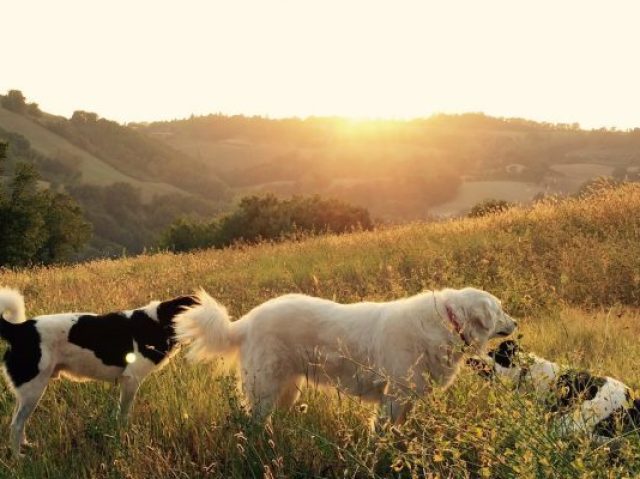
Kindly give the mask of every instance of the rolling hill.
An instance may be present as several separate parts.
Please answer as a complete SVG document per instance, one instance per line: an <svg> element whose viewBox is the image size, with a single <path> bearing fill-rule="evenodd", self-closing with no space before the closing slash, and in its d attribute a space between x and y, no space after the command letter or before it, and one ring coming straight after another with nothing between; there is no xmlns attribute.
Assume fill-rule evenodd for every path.
<svg viewBox="0 0 640 479"><path fill-rule="evenodd" d="M545 195L574 193L587 181L601 174L633 180L640 178L640 129L626 132L603 130L585 131L574 125L539 123L527 120L494 118L482 114L442 115L407 121L355 121L338 118L274 119L258 117L212 115L165 122L122 125L86 111L76 111L69 119L39 111L36 106L17 113L0 106L0 137L10 135L23 151L22 161L37 161L46 182L70 192L84 208L97 236L85 256L137 253L154 244L161 231L176 217L186 215L205 217L228 211L241 196L271 192L281 196L318 194L325 197L335 197L367 208L375 219L393 223L461 215L487 197L525 203Z"/></svg>
<svg viewBox="0 0 640 479"><path fill-rule="evenodd" d="M211 164L215 171L237 193L270 191L284 195L311 192L339 197L368 207L375 216L394 221L461 214L488 197L524 202L542 194L573 193L586 181L600 175L637 178L640 170L640 129L628 132L601 130L585 131L574 125L539 123L527 120L494 118L479 114L439 115L425 119L406 121L353 121L337 118L318 118L277 120L255 117L212 115L168 122L156 122L136 127L176 148Z"/></svg>
<svg viewBox="0 0 640 479"><path fill-rule="evenodd" d="M34 103L27 108L16 108L14 101L12 109L0 106L0 139L9 142L8 159L4 169L10 172L16 162L34 163L43 178L45 184L68 193L80 203L86 217L93 226L93 237L89 246L76 259L100 256L118 256L124 253L137 253L155 245L161 232L176 218L187 215L209 217L225 209L228 203L227 186L201 162L186 155L157 140L126 126L104 119L93 113L78 111L69 119L40 111Z"/></svg>
<svg viewBox="0 0 640 479"><path fill-rule="evenodd" d="M68 162L75 163L81 174L81 181L88 184L102 186L111 185L115 183L126 183L139 190L146 202L154 196L165 194L191 194L175 186L165 183L140 180L118 170L105 161L78 147L59 135L50 131L29 117L12 112L0 106L0 128L10 132L17 133L27 138L33 148L44 155L62 162Z"/></svg>

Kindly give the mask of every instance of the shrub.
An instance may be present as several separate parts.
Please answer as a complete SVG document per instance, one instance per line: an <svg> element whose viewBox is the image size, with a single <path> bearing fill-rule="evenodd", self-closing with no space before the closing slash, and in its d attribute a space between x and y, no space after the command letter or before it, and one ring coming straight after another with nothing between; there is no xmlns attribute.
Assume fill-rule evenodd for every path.
<svg viewBox="0 0 640 479"><path fill-rule="evenodd" d="M166 230L160 242L160 247L176 251L185 251L210 247L222 248L237 242L256 243L267 240L271 241L294 237L300 234L307 235L327 232L336 233L343 233L357 229L373 229L373 223L367 210L336 199L323 199L318 196L308 197L293 197L287 200L281 200L270 194L265 196L252 196L243 198L235 211L219 219L208 222L198 222L194 220L182 219L175 222Z"/></svg>
<svg viewBox="0 0 640 479"><path fill-rule="evenodd" d="M468 214L469 217L480 217L492 214L500 213L509 209L515 205L505 200L495 199L486 199L472 207L472 208Z"/></svg>

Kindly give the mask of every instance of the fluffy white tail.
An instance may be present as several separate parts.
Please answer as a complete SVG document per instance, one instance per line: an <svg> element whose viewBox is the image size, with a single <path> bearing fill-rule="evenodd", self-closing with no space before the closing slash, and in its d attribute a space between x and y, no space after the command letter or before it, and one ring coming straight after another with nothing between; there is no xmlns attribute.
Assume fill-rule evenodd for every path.
<svg viewBox="0 0 640 479"><path fill-rule="evenodd" d="M227 310L214 299L205 290L200 290L196 294L200 304L185 310L174 318L175 334L178 341L190 343L188 357L192 360L203 360L228 355L234 352L238 345L239 339L236 329L230 319Z"/></svg>
<svg viewBox="0 0 640 479"><path fill-rule="evenodd" d="M21 293L16 290L9 288L0 288L0 314L2 318L11 323L20 323L26 321L24 299Z"/></svg>

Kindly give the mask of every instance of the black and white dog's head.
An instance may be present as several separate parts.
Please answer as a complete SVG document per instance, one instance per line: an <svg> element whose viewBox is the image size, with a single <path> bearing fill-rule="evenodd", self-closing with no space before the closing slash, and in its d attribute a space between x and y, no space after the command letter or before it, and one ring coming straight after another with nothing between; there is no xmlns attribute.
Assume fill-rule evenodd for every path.
<svg viewBox="0 0 640 479"><path fill-rule="evenodd" d="M494 370L496 367L509 369L510 368L516 367L516 362L519 351L519 344L514 340L505 340L496 348L488 352L488 356L494 360Z"/></svg>
<svg viewBox="0 0 640 479"><path fill-rule="evenodd" d="M483 357L474 356L467 359L467 365L482 377L487 378L493 378L497 376L505 376L516 380L520 376L522 369L519 353L520 349L518 343L514 340L509 339L502 342L496 348L491 350Z"/></svg>

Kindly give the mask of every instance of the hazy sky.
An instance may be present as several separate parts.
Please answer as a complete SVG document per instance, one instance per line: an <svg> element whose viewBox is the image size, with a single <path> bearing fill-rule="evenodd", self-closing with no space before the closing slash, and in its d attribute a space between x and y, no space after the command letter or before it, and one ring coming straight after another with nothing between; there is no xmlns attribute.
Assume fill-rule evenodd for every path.
<svg viewBox="0 0 640 479"><path fill-rule="evenodd" d="M76 109L86 109L120 121L167 119L214 112L283 116L336 115L386 117L427 116L435 112L483 111L491 115L516 116L559 122L580 122L584 127L614 126L626 128L640 125L640 1L504 0L440 1L262 0L250 1L76 0L4 0L1 5L0 40L0 93L15 87L47 111L68 116Z"/></svg>

